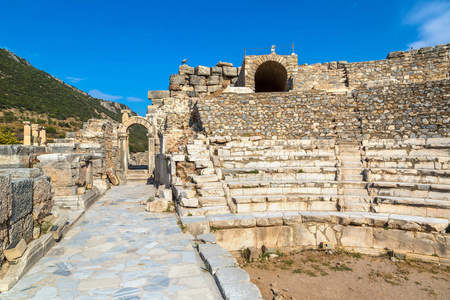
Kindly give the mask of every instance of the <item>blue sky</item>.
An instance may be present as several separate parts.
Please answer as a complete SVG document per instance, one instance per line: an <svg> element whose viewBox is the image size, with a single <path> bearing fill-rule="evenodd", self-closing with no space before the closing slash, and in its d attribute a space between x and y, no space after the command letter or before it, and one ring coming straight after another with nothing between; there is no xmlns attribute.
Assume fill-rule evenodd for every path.
<svg viewBox="0 0 450 300"><path fill-rule="evenodd" d="M26 59L33 65L96 97L125 103L141 115L145 115L148 103L147 90L167 89L169 76L177 72L182 59L189 58L188 64L192 66L202 65L213 66L220 61L227 61L240 66L245 48L293 44L300 63L312 63L342 60L351 62L384 59L388 52L408 49L411 45L416 48L450 42L450 1L379 0L375 1L272 1L155 1L39 0L2 0L0 4L0 48L6 48ZM289 49L280 49L277 53L290 54Z"/></svg>

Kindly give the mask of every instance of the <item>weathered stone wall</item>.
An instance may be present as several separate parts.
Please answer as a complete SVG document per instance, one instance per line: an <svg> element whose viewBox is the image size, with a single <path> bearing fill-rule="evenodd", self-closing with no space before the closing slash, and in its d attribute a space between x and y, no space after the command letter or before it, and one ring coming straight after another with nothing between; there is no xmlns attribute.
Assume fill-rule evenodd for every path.
<svg viewBox="0 0 450 300"><path fill-rule="evenodd" d="M224 94L216 98L204 99L198 99L197 106L201 122L206 133L211 136L259 136L269 138L275 136L282 139L315 138L335 138L347 140L359 140L367 138L447 137L449 133L450 111L449 105L450 81L446 79L437 81L408 84L399 84L376 88L360 88L350 93L329 93L322 91L300 91L284 93Z"/></svg>
<svg viewBox="0 0 450 300"><path fill-rule="evenodd" d="M33 237L33 232L34 224L40 224L46 216L50 214L53 206L53 195L50 184L50 178L43 174L42 170L38 169L22 169L1 169L0 174L0 268L4 260L3 251L10 243L13 243L23 238L28 243Z"/></svg>
<svg viewBox="0 0 450 300"><path fill-rule="evenodd" d="M328 63L307 65L302 65L298 67L298 71L292 75L293 81L293 90L310 90L312 89L321 90L343 89L348 87L347 75L342 62L332 62Z"/></svg>
<svg viewBox="0 0 450 300"><path fill-rule="evenodd" d="M445 79L436 81L415 83L406 85L397 84L386 87L380 87L368 89L358 89L355 94L361 119L361 128L364 139L385 138L415 138L438 137L449 137L450 109L450 80Z"/></svg>
<svg viewBox="0 0 450 300"><path fill-rule="evenodd" d="M390 53L385 60L372 61L348 63L344 61L299 66L297 71L292 74L294 90L324 89L324 90L348 88L352 89L364 86L379 85L378 82L382 85L387 82L396 83L411 83L436 80L448 78L449 74L449 53L450 45L440 45L435 47L428 47L416 50L404 52L400 51Z"/></svg>
<svg viewBox="0 0 450 300"><path fill-rule="evenodd" d="M449 71L450 65L449 54L450 44L445 45L439 45L435 47L428 47L416 50L405 52L401 51L390 53L387 60L372 61L352 63L345 64L345 70L347 74L349 86L353 88L372 81L389 80L393 80L399 83L410 83L437 80L449 77Z"/></svg>
<svg viewBox="0 0 450 300"><path fill-rule="evenodd" d="M206 133L211 136L253 136L253 135L270 138L274 136L283 139L319 138L331 138L336 137L346 132L353 132L352 137L357 135L359 124L358 115L354 112L357 105L354 98L345 94L333 95L317 91L303 92L273 93L235 94L224 94L220 97L208 99L200 99L197 103L199 114Z"/></svg>
<svg viewBox="0 0 450 300"><path fill-rule="evenodd" d="M219 62L215 67L198 66L194 68L187 65L183 65L179 66L179 72L170 76L169 83L169 91L148 91L148 98L152 100L152 103L158 105L161 99L172 97L173 98L183 98L204 96L222 89L230 85L232 86L236 83L240 68L233 67L232 63Z"/></svg>
<svg viewBox="0 0 450 300"><path fill-rule="evenodd" d="M42 146L20 145L0 145L0 168L27 168L31 167L37 155L45 152L46 148Z"/></svg>

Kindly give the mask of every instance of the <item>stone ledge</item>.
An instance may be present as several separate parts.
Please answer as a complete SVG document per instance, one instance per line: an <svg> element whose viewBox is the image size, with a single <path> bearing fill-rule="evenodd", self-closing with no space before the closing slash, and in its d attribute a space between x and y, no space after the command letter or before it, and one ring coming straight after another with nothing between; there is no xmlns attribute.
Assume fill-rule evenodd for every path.
<svg viewBox="0 0 450 300"><path fill-rule="evenodd" d="M38 239L33 241L28 244L28 248L22 256L17 264L12 266L7 273L0 283L0 292L5 292L12 288L23 275L41 258L42 258L55 243L55 241L51 233L46 233L48 234L43 235Z"/></svg>

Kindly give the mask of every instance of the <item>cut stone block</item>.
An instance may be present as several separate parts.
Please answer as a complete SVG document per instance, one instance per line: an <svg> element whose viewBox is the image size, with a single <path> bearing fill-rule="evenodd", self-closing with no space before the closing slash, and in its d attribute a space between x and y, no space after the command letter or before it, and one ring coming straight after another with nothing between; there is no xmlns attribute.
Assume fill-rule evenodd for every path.
<svg viewBox="0 0 450 300"><path fill-rule="evenodd" d="M10 245L4 250L4 254L7 260L10 261L14 261L21 257L27 248L27 246L23 238L18 241Z"/></svg>
<svg viewBox="0 0 450 300"><path fill-rule="evenodd" d="M204 76L210 76L210 72L211 72L209 67L203 66L197 66L195 69L195 75Z"/></svg>
<svg viewBox="0 0 450 300"><path fill-rule="evenodd" d="M210 273L213 275L220 269L231 267L235 267L239 266L235 258L227 256L215 256L217 257L208 258L206 261L210 268L209 269Z"/></svg>
<svg viewBox="0 0 450 300"><path fill-rule="evenodd" d="M260 291L257 286L252 283L248 282L239 282L241 283L224 284L219 287L222 294L225 300L245 300L262 299Z"/></svg>

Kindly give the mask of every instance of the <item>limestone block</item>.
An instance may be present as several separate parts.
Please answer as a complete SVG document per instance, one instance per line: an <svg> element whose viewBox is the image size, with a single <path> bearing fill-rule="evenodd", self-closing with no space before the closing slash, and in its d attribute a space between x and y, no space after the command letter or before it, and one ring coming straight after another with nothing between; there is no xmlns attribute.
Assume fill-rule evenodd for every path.
<svg viewBox="0 0 450 300"><path fill-rule="evenodd" d="M193 75L194 73L194 68L189 66L185 64L184 65L180 65L179 68L179 74Z"/></svg>
<svg viewBox="0 0 450 300"><path fill-rule="evenodd" d="M398 230L392 229L387 230L383 229L374 228L373 233L373 247L377 249L382 249L386 248L392 250L400 250L409 252L413 252L414 244L414 233L409 231Z"/></svg>
<svg viewBox="0 0 450 300"><path fill-rule="evenodd" d="M145 209L149 212L165 212L167 209L169 205L169 201L168 201L164 199L155 199L154 201L148 202L147 203L147 209Z"/></svg>
<svg viewBox="0 0 450 300"><path fill-rule="evenodd" d="M0 174L0 225L4 223L8 220L11 215L12 211L11 200L11 175L7 174Z"/></svg>
<svg viewBox="0 0 450 300"><path fill-rule="evenodd" d="M286 226L278 226L274 227L256 227L256 247L260 248L264 245L267 247L291 247L295 246L292 231L292 227Z"/></svg>
<svg viewBox="0 0 450 300"><path fill-rule="evenodd" d="M211 93L218 91L222 89L222 86L220 85L209 85L211 86L207 86L207 91Z"/></svg>
<svg viewBox="0 0 450 300"><path fill-rule="evenodd" d="M182 217L181 219L183 226L186 226L186 231L195 236L202 234L208 233L210 232L210 228L209 223L206 218L207 217L201 216L197 216L199 217Z"/></svg>
<svg viewBox="0 0 450 300"><path fill-rule="evenodd" d="M223 66L229 67L233 67L233 64L232 63L219 61L220 62L216 64L216 67L225 67Z"/></svg>
<svg viewBox="0 0 450 300"><path fill-rule="evenodd" d="M186 81L185 76L184 74L174 74L170 76L169 80L169 84L171 85L176 84L181 85L185 85Z"/></svg>
<svg viewBox="0 0 450 300"><path fill-rule="evenodd" d="M217 243L222 247L230 251L235 251L240 250L244 247L256 247L256 235L255 228L234 228L230 229L224 230L219 230L214 233L217 239Z"/></svg>
<svg viewBox="0 0 450 300"><path fill-rule="evenodd" d="M167 200L168 201L172 201L172 190L170 189L161 189L160 191L159 189L159 194L160 198L163 198Z"/></svg>
<svg viewBox="0 0 450 300"><path fill-rule="evenodd" d="M431 256L436 254L435 248L437 244L434 235L430 233L417 232L415 235L415 238L413 242L413 249L414 253L425 255L429 255Z"/></svg>
<svg viewBox="0 0 450 300"><path fill-rule="evenodd" d="M217 282L218 281L220 286L222 285L235 283L242 282L249 282L250 278L247 272L237 267L230 267L228 268L224 268L220 269L215 273L214 278ZM254 260L258 259L258 256L255 257L251 257L255 259ZM257 249L253 247L252 247L249 247L255 250Z"/></svg>
<svg viewBox="0 0 450 300"><path fill-rule="evenodd" d="M173 84L169 85L169 90L172 91L180 91L182 90L182 86L178 84Z"/></svg>
<svg viewBox="0 0 450 300"><path fill-rule="evenodd" d="M195 167L196 169L213 168L213 163L209 160L200 160L195 162Z"/></svg>
<svg viewBox="0 0 450 300"><path fill-rule="evenodd" d="M219 85L220 83L220 77L217 75L213 75L209 77L208 77L207 81L207 85L209 86L214 85Z"/></svg>
<svg viewBox="0 0 450 300"><path fill-rule="evenodd" d="M217 244L201 244L198 246L198 250L201 258L204 260L210 259L216 257L232 257L230 252L226 249Z"/></svg>
<svg viewBox="0 0 450 300"><path fill-rule="evenodd" d="M107 170L107 174L108 178L113 185L119 185L120 182L119 181L115 173L113 168L108 168Z"/></svg>
<svg viewBox="0 0 450 300"><path fill-rule="evenodd" d="M373 245L373 233L371 227L353 227L349 226L343 228L341 239L341 245L350 247L371 248Z"/></svg>
<svg viewBox="0 0 450 300"><path fill-rule="evenodd" d="M27 247L26 243L24 239L20 239L20 240L14 243L11 243L11 244L8 248L4 250L4 254L6 258L10 261L14 261L21 257L25 251Z"/></svg>
<svg viewBox="0 0 450 300"><path fill-rule="evenodd" d="M210 68L205 66L200 66L200 65L196 67L194 73L196 74L194 75L205 76L210 76L211 74Z"/></svg>
<svg viewBox="0 0 450 300"><path fill-rule="evenodd" d="M223 68L223 75L229 77L236 77L238 75L237 72L237 68L233 67L225 66Z"/></svg>
<svg viewBox="0 0 450 300"><path fill-rule="evenodd" d="M260 291L256 285L250 282L238 282L240 283L225 284L220 286L221 293L224 299L228 300L231 299L235 300L258 299L262 299Z"/></svg>
<svg viewBox="0 0 450 300"><path fill-rule="evenodd" d="M231 267L235 267L239 266L235 258L227 256L217 256L215 257L209 258L205 261L210 267L209 269L211 274L213 275L220 269L222 269Z"/></svg>
<svg viewBox="0 0 450 300"><path fill-rule="evenodd" d="M206 92L208 91L208 87L203 85L198 85L194 86L195 91L200 92Z"/></svg>
<svg viewBox="0 0 450 300"><path fill-rule="evenodd" d="M34 220L40 223L45 216L49 215L52 209L54 203L53 198L50 182L50 177L44 175L35 179L33 185L33 216Z"/></svg>
<svg viewBox="0 0 450 300"><path fill-rule="evenodd" d="M438 243L436 247L436 254L440 257L450 258L450 237L447 233L447 235L436 235L436 239Z"/></svg>
<svg viewBox="0 0 450 300"><path fill-rule="evenodd" d="M10 223L13 223L22 218L32 213L33 205L33 181L30 177L26 179L21 179L13 180L11 186L11 193L12 201L11 199L12 209L12 213L10 219Z"/></svg>
<svg viewBox="0 0 450 300"><path fill-rule="evenodd" d="M197 198L186 198L182 197L180 203L183 207L186 207L195 208L199 206L199 202Z"/></svg>
<svg viewBox="0 0 450 300"><path fill-rule="evenodd" d="M210 244L216 244L217 242L217 240L213 233L204 233L206 234L201 234L196 237L195 240L199 241L203 243Z"/></svg>
<svg viewBox="0 0 450 300"><path fill-rule="evenodd" d="M222 67L211 67L211 75L215 75L222 76Z"/></svg>
<svg viewBox="0 0 450 300"><path fill-rule="evenodd" d="M189 76L189 81L190 85L199 86L204 86L206 85L206 81L204 76L192 75Z"/></svg>

